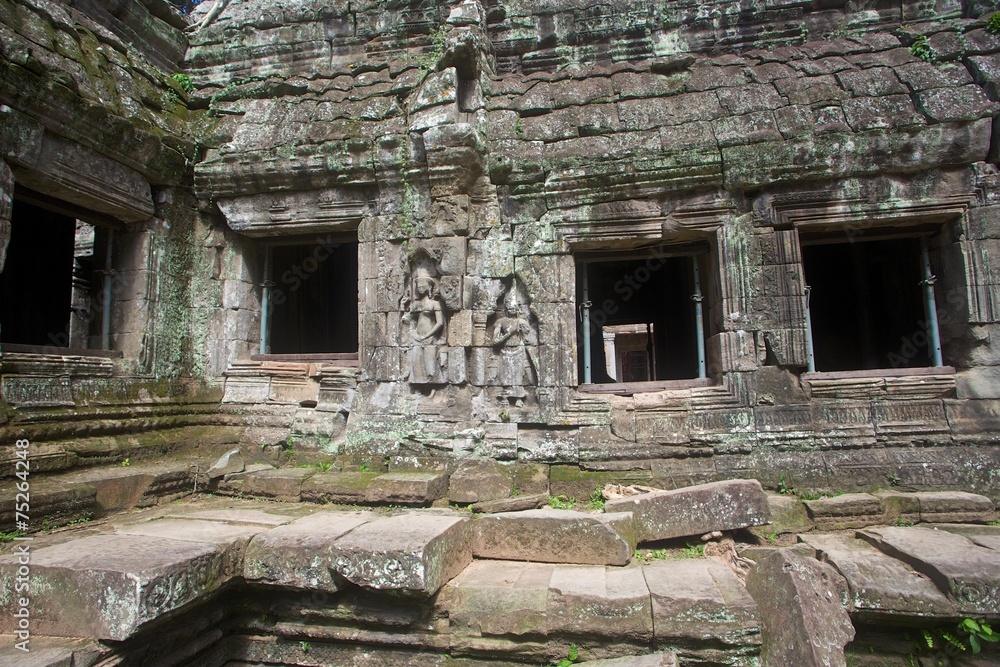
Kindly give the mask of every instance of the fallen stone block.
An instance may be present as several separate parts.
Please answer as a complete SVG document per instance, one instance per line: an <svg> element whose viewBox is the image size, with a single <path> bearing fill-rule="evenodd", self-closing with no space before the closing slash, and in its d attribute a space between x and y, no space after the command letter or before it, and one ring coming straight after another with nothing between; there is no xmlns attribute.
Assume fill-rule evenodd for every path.
<svg viewBox="0 0 1000 667"><path fill-rule="evenodd" d="M1000 573L998 551L982 546L963 536L946 531L920 527L898 528L890 527L858 531L858 536L888 555L903 561L919 572L931 578L938 587L945 592L963 614L987 615L1000 613Z"/></svg>
<svg viewBox="0 0 1000 667"><path fill-rule="evenodd" d="M920 521L927 523L931 522L952 523L986 523L992 521L996 518L995 508L991 500L984 496L972 493L952 491L942 492L919 492L912 494L919 504Z"/></svg>
<svg viewBox="0 0 1000 667"><path fill-rule="evenodd" d="M248 545L244 561L243 576L248 582L302 589L335 592L342 588L342 582L335 577L333 567L334 552L333 545L336 540L361 525L376 518L375 514L368 512L319 512L257 535Z"/></svg>
<svg viewBox="0 0 1000 667"><path fill-rule="evenodd" d="M471 503L503 499L510 495L511 489L510 480L502 472L498 463L491 459L477 459L462 459L450 477L448 493L449 500L453 503Z"/></svg>
<svg viewBox="0 0 1000 667"><path fill-rule="evenodd" d="M86 638L74 638L31 636L28 644L29 652L24 651L16 646L22 641L16 636L0 635L0 664L21 667L82 667L96 664L102 656L111 653L109 649Z"/></svg>
<svg viewBox="0 0 1000 667"><path fill-rule="evenodd" d="M626 565L635 549L635 541L632 515L626 512L606 514L595 514L546 508L515 512L491 514L473 520L473 555L478 558L601 565Z"/></svg>
<svg viewBox="0 0 1000 667"><path fill-rule="evenodd" d="M602 660L586 661L578 664L582 666L591 667L678 667L677 657L674 653L665 652L641 656L631 656Z"/></svg>
<svg viewBox="0 0 1000 667"><path fill-rule="evenodd" d="M366 502L368 485L381 473L379 472L336 472L318 473L304 482L301 491L301 498L304 502L325 503L358 504Z"/></svg>
<svg viewBox="0 0 1000 667"><path fill-rule="evenodd" d="M467 518L462 516L408 513L363 524L335 541L331 553L336 573L350 582L368 589L427 596L432 595L467 566L472 560L471 543Z"/></svg>
<svg viewBox="0 0 1000 667"><path fill-rule="evenodd" d="M847 667L843 647L854 638L855 630L841 600L846 596L846 582L831 566L788 549L781 549L762 560L747 575L747 588L759 606L763 639L761 664L778 667Z"/></svg>
<svg viewBox="0 0 1000 667"><path fill-rule="evenodd" d="M656 643L669 645L687 640L699 640L710 637L734 651L747 655L755 655L760 645L760 624L757 605L737 576L727 567L715 561L701 558L676 561L662 561L646 565L642 568L651 597Z"/></svg>
<svg viewBox="0 0 1000 667"><path fill-rule="evenodd" d="M807 535L800 537L806 545L815 549L819 559L832 565L846 581L851 593L847 599L850 611L864 613L868 617L884 615L898 620L900 616L953 618L958 614L955 605L926 577L919 574L902 562L883 553L867 542L846 535Z"/></svg>
<svg viewBox="0 0 1000 667"><path fill-rule="evenodd" d="M135 535L95 535L40 549L31 553L31 627L34 634L76 637L91 637L102 640L122 641L134 634L139 627L217 590L226 580L224 555L218 547L205 543ZM14 583L18 566L17 555L0 556L0 604L9 609L14 605ZM0 618L0 633L10 633L17 622L12 614L3 614Z"/></svg>
<svg viewBox="0 0 1000 667"><path fill-rule="evenodd" d="M862 527L880 523L883 515L882 504L879 498L873 495L865 493L856 493L803 501L811 518L819 529L835 530Z"/></svg>
<svg viewBox="0 0 1000 667"><path fill-rule="evenodd" d="M425 506L445 496L448 488L448 476L441 472L400 472L379 475L373 479L366 490L365 501L370 504L395 504Z"/></svg>
<svg viewBox="0 0 1000 667"><path fill-rule="evenodd" d="M472 504L470 508L473 513L478 513L491 514L495 513L519 511L542 508L548 504L549 496L545 493L540 494L526 495L485 502L479 502Z"/></svg>
<svg viewBox="0 0 1000 667"><path fill-rule="evenodd" d="M767 496L757 480L730 480L665 491L659 491L607 501L605 505L605 512L633 512L639 542L667 539L767 524L770 518Z"/></svg>
<svg viewBox="0 0 1000 667"><path fill-rule="evenodd" d="M245 464L239 448L234 448L221 456L206 472L207 477L211 480L223 477L228 474L242 472L245 468Z"/></svg>

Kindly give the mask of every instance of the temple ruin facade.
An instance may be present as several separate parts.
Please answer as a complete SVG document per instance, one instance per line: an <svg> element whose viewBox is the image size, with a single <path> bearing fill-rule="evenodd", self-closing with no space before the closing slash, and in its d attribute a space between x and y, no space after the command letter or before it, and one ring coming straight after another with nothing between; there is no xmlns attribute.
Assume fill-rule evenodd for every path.
<svg viewBox="0 0 1000 667"><path fill-rule="evenodd" d="M192 7L163 0L0 0L0 449L5 477L15 476L19 440L30 440L32 472L47 475L240 448L247 459L308 462L334 472L449 471L467 459L496 461L512 491L585 498L605 483L667 488L754 478L767 490L821 493L960 490L1000 499L1000 17L987 0L820 1L734 0L207 0ZM52 501L53 516L71 517L80 498L63 489ZM158 482L168 493L205 472L180 470Z"/></svg>

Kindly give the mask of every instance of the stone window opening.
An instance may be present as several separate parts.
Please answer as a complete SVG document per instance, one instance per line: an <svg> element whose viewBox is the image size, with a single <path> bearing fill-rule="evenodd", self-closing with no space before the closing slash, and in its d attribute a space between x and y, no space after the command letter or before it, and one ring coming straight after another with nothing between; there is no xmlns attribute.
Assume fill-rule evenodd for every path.
<svg viewBox="0 0 1000 667"><path fill-rule="evenodd" d="M700 248L658 248L612 253L588 253L577 257L578 371L583 390L619 392L626 388L639 390L712 384L706 373L705 329L708 253Z"/></svg>
<svg viewBox="0 0 1000 667"><path fill-rule="evenodd" d="M807 293L806 324L809 372L882 371L892 374L906 369L943 368L935 290L936 277L933 272L928 245L929 232L910 231L903 233L866 234L845 239L843 232L826 235L801 235L802 259Z"/></svg>
<svg viewBox="0 0 1000 667"><path fill-rule="evenodd" d="M103 356L122 357L122 352L111 350L111 308L116 273L113 268L114 229L121 224L19 186L15 191L11 222L11 235L4 269L0 276L0 341L4 352L19 353Z"/></svg>
<svg viewBox="0 0 1000 667"><path fill-rule="evenodd" d="M261 338L260 354L252 355L252 359L299 360L308 358L356 360L358 353L358 242L356 236L331 235L306 243L299 239L269 243L263 247Z"/></svg>

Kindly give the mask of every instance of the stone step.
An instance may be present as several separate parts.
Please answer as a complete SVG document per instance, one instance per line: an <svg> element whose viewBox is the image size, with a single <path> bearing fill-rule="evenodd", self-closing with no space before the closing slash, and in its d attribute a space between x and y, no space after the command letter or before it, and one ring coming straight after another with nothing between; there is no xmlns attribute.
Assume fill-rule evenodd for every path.
<svg viewBox="0 0 1000 667"><path fill-rule="evenodd" d="M346 504L397 505L425 507L446 496L448 491L448 475L443 472L400 472L378 473L350 471L346 472L321 472L315 467L276 468L258 465L250 465L242 472L227 474L212 487L221 494L277 500L287 502L330 502Z"/></svg>
<svg viewBox="0 0 1000 667"><path fill-rule="evenodd" d="M604 565L627 565L636 547L633 519L629 512L591 514L574 511L545 508L531 510L484 515L477 517L473 522L473 554L476 558L541 562Z"/></svg>
<svg viewBox="0 0 1000 667"><path fill-rule="evenodd" d="M957 607L937 587L933 582L904 563L883 553L867 542L848 535L836 534L801 535L803 543L816 550L817 558L832 565L845 579L850 591L848 598L848 612L865 614L869 618L903 617L924 618L934 617L949 619L957 617Z"/></svg>
<svg viewBox="0 0 1000 667"><path fill-rule="evenodd" d="M188 496L204 488L204 481L198 478L211 464L211 459L193 458L181 460L150 461L126 466L111 466L93 467L60 473L32 474L30 478L31 522L26 533L84 522L137 507L146 507ZM0 482L0 532L13 532L16 528L15 502L17 494L16 485L18 479Z"/></svg>
<svg viewBox="0 0 1000 667"><path fill-rule="evenodd" d="M988 522L997 518L992 500L984 496L965 492L946 491L942 492L903 492L854 493L803 501L810 518L817 528L825 530L837 530L870 526L879 524L949 522Z"/></svg>
<svg viewBox="0 0 1000 667"><path fill-rule="evenodd" d="M705 534L715 531L724 531L767 524L770 518L767 496L757 480L731 480L693 486L667 491L657 491L606 501L605 512L632 512L635 520L638 540L642 542Z"/></svg>
<svg viewBox="0 0 1000 667"><path fill-rule="evenodd" d="M978 543L972 538L952 532L922 527L865 529L858 532L858 537L870 543L886 554L904 562L933 581L957 607L964 615L994 616L1000 613L1000 550ZM987 540L986 544L996 543Z"/></svg>
<svg viewBox="0 0 1000 667"><path fill-rule="evenodd" d="M548 564L509 561L476 561L444 587L438 601L439 608L448 615L454 645L472 649L540 639L553 646L577 637L592 657L612 657L600 652L624 651L623 646L673 646L683 662L689 657L695 664L743 665L760 651L758 608L738 578L727 567L706 558L619 567Z"/></svg>
<svg viewBox="0 0 1000 667"><path fill-rule="evenodd" d="M12 554L0 557L0 603L11 608L20 562L18 553L30 553L31 629L39 635L79 636L119 642L132 636L144 626L195 601L203 601L229 581L243 577L248 581L309 590L337 591L345 581L372 590L430 597L472 560L467 517L454 514L404 514L386 518L369 513L319 513L299 519L260 512L231 511L172 516L126 525L35 549L31 538L16 543ZM0 621L0 633L16 630L17 618L7 613Z"/></svg>

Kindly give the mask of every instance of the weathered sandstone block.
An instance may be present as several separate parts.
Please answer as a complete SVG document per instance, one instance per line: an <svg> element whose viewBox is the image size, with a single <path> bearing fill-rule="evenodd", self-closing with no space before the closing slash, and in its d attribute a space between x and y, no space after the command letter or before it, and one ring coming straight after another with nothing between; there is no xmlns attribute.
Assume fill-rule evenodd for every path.
<svg viewBox="0 0 1000 667"><path fill-rule="evenodd" d="M731 480L700 485L669 491L659 491L608 501L605 506L605 512L632 512L636 522L637 536L639 542L702 534L717 530L729 530L768 523L770 516L767 497L757 480Z"/></svg>
<svg viewBox="0 0 1000 667"><path fill-rule="evenodd" d="M335 542L331 551L336 572L352 583L370 589L420 595L431 595L465 568L472 560L471 544L468 529L468 519L459 516L408 513L361 525Z"/></svg>
<svg viewBox="0 0 1000 667"><path fill-rule="evenodd" d="M367 512L320 512L257 535L249 544L244 561L243 577L250 582L334 592L342 587L333 574L333 546L335 541L355 528L375 518L374 514Z"/></svg>
<svg viewBox="0 0 1000 667"><path fill-rule="evenodd" d="M840 602L846 593L844 580L828 565L788 549L783 549L775 552L757 564L748 575L747 588L759 605L764 643L761 656L762 664L772 667L844 667L846 663L843 647L854 638L855 632L847 612Z"/></svg>
<svg viewBox="0 0 1000 667"><path fill-rule="evenodd" d="M631 514L626 512L606 514L594 514L545 508L518 512L491 514L473 520L473 555L478 558L601 565L624 565L628 563L636 545Z"/></svg>

